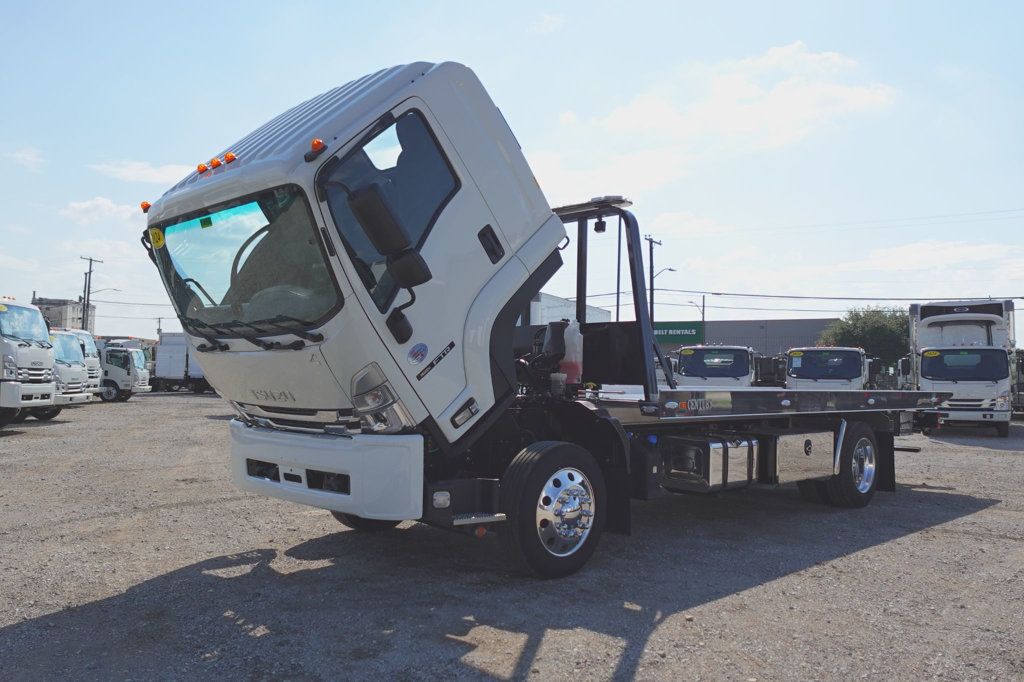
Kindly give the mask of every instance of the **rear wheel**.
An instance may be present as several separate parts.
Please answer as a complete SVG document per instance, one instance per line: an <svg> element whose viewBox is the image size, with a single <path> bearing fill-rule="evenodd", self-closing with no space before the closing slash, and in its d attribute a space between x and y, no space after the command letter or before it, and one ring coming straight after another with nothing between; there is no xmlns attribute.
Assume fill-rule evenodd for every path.
<svg viewBox="0 0 1024 682"><path fill-rule="evenodd" d="M118 399L120 391L117 385L111 381L105 381L101 389L100 397L103 402L112 402Z"/></svg>
<svg viewBox="0 0 1024 682"><path fill-rule="evenodd" d="M344 525L354 530L366 532L377 532L390 530L396 527L402 521L389 520L368 519L354 515L335 511L331 511L332 516L338 521Z"/></svg>
<svg viewBox="0 0 1024 682"><path fill-rule="evenodd" d="M509 553L520 566L542 577L561 577L578 571L594 553L603 530L606 508L605 484L601 470L590 453L575 444L556 441L542 441L526 447L510 463L501 481L501 508L508 518L499 530Z"/></svg>
<svg viewBox="0 0 1024 682"><path fill-rule="evenodd" d="M998 423L995 425L997 436L1003 438L1009 438L1010 424L1008 423Z"/></svg>
<svg viewBox="0 0 1024 682"><path fill-rule="evenodd" d="M62 409L61 407L51 407L47 408L39 408L33 411L32 416L41 421L48 421L53 419L61 413Z"/></svg>
<svg viewBox="0 0 1024 682"><path fill-rule="evenodd" d="M868 425L862 422L852 422L847 428L839 459L839 473L831 477L825 484L827 502L835 506L856 508L866 506L874 496L877 485L877 471L878 447L874 432Z"/></svg>

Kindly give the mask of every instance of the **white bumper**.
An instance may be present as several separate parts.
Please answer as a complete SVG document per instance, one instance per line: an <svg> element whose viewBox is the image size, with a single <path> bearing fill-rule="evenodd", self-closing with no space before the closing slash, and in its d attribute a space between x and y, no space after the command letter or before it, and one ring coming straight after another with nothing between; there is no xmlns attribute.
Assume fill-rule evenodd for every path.
<svg viewBox="0 0 1024 682"><path fill-rule="evenodd" d="M939 408L940 423L953 422L977 422L986 423L1009 422L1011 421L1012 412L1008 410L1004 411L986 410L951 410Z"/></svg>
<svg viewBox="0 0 1024 682"><path fill-rule="evenodd" d="M134 393L147 393L152 391L152 386L148 384L138 384L132 387L131 391L134 395Z"/></svg>
<svg viewBox="0 0 1024 682"><path fill-rule="evenodd" d="M0 408L22 408L43 407L52 406L55 389L55 383L23 383L15 381L0 382Z"/></svg>
<svg viewBox="0 0 1024 682"><path fill-rule="evenodd" d="M259 427L249 427L237 419L230 421L232 482L242 489L307 505L351 514L370 519L399 520L419 519L422 515L424 442L421 435L355 435L349 438L339 436L283 432ZM348 476L348 493L315 488L319 476L316 472ZM276 466L279 480L249 475L248 460Z"/></svg>
<svg viewBox="0 0 1024 682"><path fill-rule="evenodd" d="M84 393L66 394L59 394L54 397L53 401L53 405L62 407L74 405L78 405L90 402L92 398L92 394L88 392L82 392Z"/></svg>

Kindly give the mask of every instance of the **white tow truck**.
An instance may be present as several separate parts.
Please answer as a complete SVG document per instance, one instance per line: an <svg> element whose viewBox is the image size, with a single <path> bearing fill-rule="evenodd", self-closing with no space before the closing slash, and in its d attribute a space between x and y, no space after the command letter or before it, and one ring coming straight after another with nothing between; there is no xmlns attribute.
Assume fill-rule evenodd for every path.
<svg viewBox="0 0 1024 682"><path fill-rule="evenodd" d="M146 393L152 390L149 382L150 376L144 351L139 347L131 347L137 343L127 339L101 339L97 341L103 375L99 397L105 402L123 402L129 400L135 393Z"/></svg>
<svg viewBox="0 0 1024 682"><path fill-rule="evenodd" d="M1012 387L1017 357L1015 346L1014 305L1013 300L964 300L960 301L941 301L910 305L910 356L900 363L900 372L903 385L921 390L948 391L953 395L940 406L940 424L958 425L992 425L1000 437L1008 437L1013 405Z"/></svg>
<svg viewBox="0 0 1024 682"><path fill-rule="evenodd" d="M860 390L871 387L877 365L862 348L846 347L804 347L790 349L786 355L786 389L838 390Z"/></svg>
<svg viewBox="0 0 1024 682"><path fill-rule="evenodd" d="M4 297L0 300L0 346L3 356L2 380L0 384L0 428L16 420L21 410L52 407L54 399L55 387L53 379L54 354L45 320L40 310L34 305L15 302L14 298Z"/></svg>
<svg viewBox="0 0 1024 682"><path fill-rule="evenodd" d="M679 348L676 352L677 358L675 366L677 385L695 387L723 386L729 388L750 387L755 385L756 362L753 348L742 346L710 345L697 345Z"/></svg>
<svg viewBox="0 0 1024 682"><path fill-rule="evenodd" d="M382 531L408 519L481 536L494 529L519 564L542 576L562 576L580 569L592 555L603 532L630 532L630 501L673 492L707 493L752 485L776 486L794 480L807 497L856 508L895 486L894 436L908 423L900 414L934 407L946 394L896 391L793 391L775 388L677 387L671 367L655 342L647 301L639 222L621 197L607 197L551 210L507 124L473 72L458 63L414 63L377 72L297 105L201 165L151 205L142 239L211 384L238 412L230 424L232 478L242 489L326 509L351 528ZM589 230L604 232L605 219L622 220L635 322L587 322L586 289ZM569 225L574 236L577 268L576 316L582 330L582 384L565 386L565 322L527 327L529 303L561 265ZM606 385L634 386L637 396L601 390ZM657 386L655 365L663 370L668 386Z"/></svg>

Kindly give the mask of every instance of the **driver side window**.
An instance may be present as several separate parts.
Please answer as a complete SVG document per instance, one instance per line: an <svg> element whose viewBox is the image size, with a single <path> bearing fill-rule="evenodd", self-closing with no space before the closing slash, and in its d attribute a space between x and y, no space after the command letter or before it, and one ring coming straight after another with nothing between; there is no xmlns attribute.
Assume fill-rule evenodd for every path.
<svg viewBox="0 0 1024 682"><path fill-rule="evenodd" d="M361 280L382 313L388 308L396 292L396 286L387 271L387 259L373 245L364 228L350 211L347 201L351 192L375 184L379 187L392 212L403 227L418 251L438 216L459 187L459 182L422 115L414 110L398 116L394 123L358 148L350 152L330 170L323 183L330 212L346 250Z"/></svg>

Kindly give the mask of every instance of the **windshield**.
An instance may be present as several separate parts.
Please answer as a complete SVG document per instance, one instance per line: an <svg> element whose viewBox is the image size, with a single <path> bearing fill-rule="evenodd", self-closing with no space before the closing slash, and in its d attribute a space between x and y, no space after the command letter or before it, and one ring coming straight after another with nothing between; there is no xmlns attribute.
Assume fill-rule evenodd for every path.
<svg viewBox="0 0 1024 682"><path fill-rule="evenodd" d="M223 336L281 334L280 326L259 327L261 322L287 320L292 326L313 327L341 306L342 301L327 262L305 196L296 185L268 190L164 223L149 230L149 238L170 295L184 326L199 335Z"/></svg>
<svg viewBox="0 0 1024 682"><path fill-rule="evenodd" d="M136 369L142 370L146 370L146 360L144 351L135 349L137 350L131 350L130 353L133 363Z"/></svg>
<svg viewBox="0 0 1024 682"><path fill-rule="evenodd" d="M41 312L35 309L9 304L0 304L0 333L26 340L43 342L48 340L49 332Z"/></svg>
<svg viewBox="0 0 1024 682"><path fill-rule="evenodd" d="M73 332L77 337L79 342L84 348L84 357L98 357L99 355L98 350L92 335L86 332Z"/></svg>
<svg viewBox="0 0 1024 682"><path fill-rule="evenodd" d="M787 373L789 377L822 380L848 380L860 377L862 373L862 364L861 355L858 351L840 350L805 350L801 351L791 351L788 356Z"/></svg>
<svg viewBox="0 0 1024 682"><path fill-rule="evenodd" d="M48 338L53 345L54 355L55 359L68 363L77 363L84 364L84 357L82 353L78 338L72 334L54 334Z"/></svg>
<svg viewBox="0 0 1024 682"><path fill-rule="evenodd" d="M740 349L684 348L679 351L678 372L683 375L708 378L721 377L743 377L748 375L750 370L748 351Z"/></svg>
<svg viewBox="0 0 1024 682"><path fill-rule="evenodd" d="M948 349L944 350L927 350L922 353L921 364L921 373L924 378L935 380L964 381L995 381L1007 378L1009 374L1008 354L1004 351L997 349Z"/></svg>

